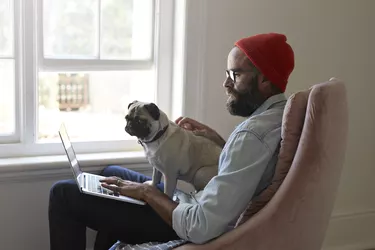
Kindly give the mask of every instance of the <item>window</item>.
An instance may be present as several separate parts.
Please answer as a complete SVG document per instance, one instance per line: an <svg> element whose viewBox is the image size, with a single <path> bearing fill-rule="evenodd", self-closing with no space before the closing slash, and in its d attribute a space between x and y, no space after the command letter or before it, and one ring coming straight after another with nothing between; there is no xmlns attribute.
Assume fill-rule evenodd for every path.
<svg viewBox="0 0 375 250"><path fill-rule="evenodd" d="M0 157L8 157L20 155L46 155L63 153L58 134L61 122L65 123L70 137L78 153L134 150L138 145L135 138L128 135L124 130L125 122L124 117L129 103L134 100L154 102L169 115L171 110L171 94L173 31L173 0L158 1L150 0L0 0Z"/></svg>
<svg viewBox="0 0 375 250"><path fill-rule="evenodd" d="M5 0L0 0L0 134L4 139L10 139L15 133L16 128L15 123L16 118L15 101L15 88L16 84L15 79L15 67L14 38L14 13L13 2Z"/></svg>

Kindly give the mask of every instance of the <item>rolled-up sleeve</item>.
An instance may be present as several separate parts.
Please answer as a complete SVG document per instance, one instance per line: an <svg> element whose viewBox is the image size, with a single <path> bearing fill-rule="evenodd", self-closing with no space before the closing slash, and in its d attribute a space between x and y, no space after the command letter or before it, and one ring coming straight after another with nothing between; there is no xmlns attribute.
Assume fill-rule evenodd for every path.
<svg viewBox="0 0 375 250"><path fill-rule="evenodd" d="M219 174L209 182L198 200L198 204L180 203L173 212L172 219L173 228L180 237L193 243L202 244L220 235L226 231L228 227L241 213L246 207L253 195L258 185L272 155L271 151L267 145L257 136L250 131L239 131L226 144L220 157L219 166Z"/></svg>

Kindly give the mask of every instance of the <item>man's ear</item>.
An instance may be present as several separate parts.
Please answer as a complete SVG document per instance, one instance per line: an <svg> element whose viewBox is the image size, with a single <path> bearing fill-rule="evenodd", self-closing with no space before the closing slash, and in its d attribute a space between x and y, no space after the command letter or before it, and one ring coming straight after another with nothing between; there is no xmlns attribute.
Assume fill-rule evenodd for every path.
<svg viewBox="0 0 375 250"><path fill-rule="evenodd" d="M262 75L259 75L258 82L258 87L259 91L263 96L267 98L275 94L274 92L274 88L273 84Z"/></svg>
<svg viewBox="0 0 375 250"><path fill-rule="evenodd" d="M131 105L137 102L135 99L134 101L128 104L128 109L129 109Z"/></svg>
<svg viewBox="0 0 375 250"><path fill-rule="evenodd" d="M271 93L272 89L272 83L271 85L270 81L262 81L264 82L260 82L258 85L258 90L259 88L260 92L266 95L270 93Z"/></svg>
<svg viewBox="0 0 375 250"><path fill-rule="evenodd" d="M160 111L158 107L153 103L149 103L151 104L147 104L144 106L145 108L154 120L159 120L160 116Z"/></svg>

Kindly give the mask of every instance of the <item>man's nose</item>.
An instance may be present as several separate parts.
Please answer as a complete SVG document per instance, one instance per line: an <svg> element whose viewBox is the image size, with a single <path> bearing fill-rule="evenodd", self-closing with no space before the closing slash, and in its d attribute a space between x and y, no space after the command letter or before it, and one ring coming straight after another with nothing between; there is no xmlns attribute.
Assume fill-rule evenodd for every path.
<svg viewBox="0 0 375 250"><path fill-rule="evenodd" d="M228 88L229 87L233 87L233 81L229 78L231 77L227 77L223 83L223 87Z"/></svg>

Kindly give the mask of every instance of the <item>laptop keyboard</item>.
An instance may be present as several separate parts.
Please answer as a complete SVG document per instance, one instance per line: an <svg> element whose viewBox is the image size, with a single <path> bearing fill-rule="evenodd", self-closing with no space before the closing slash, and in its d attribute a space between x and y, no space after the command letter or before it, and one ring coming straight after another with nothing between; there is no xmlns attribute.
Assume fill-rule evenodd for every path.
<svg viewBox="0 0 375 250"><path fill-rule="evenodd" d="M88 190L91 192L95 192L108 195L112 195L111 196L115 195L113 191L106 189L101 186L99 180L103 177L92 175L85 175L86 178L88 178Z"/></svg>

